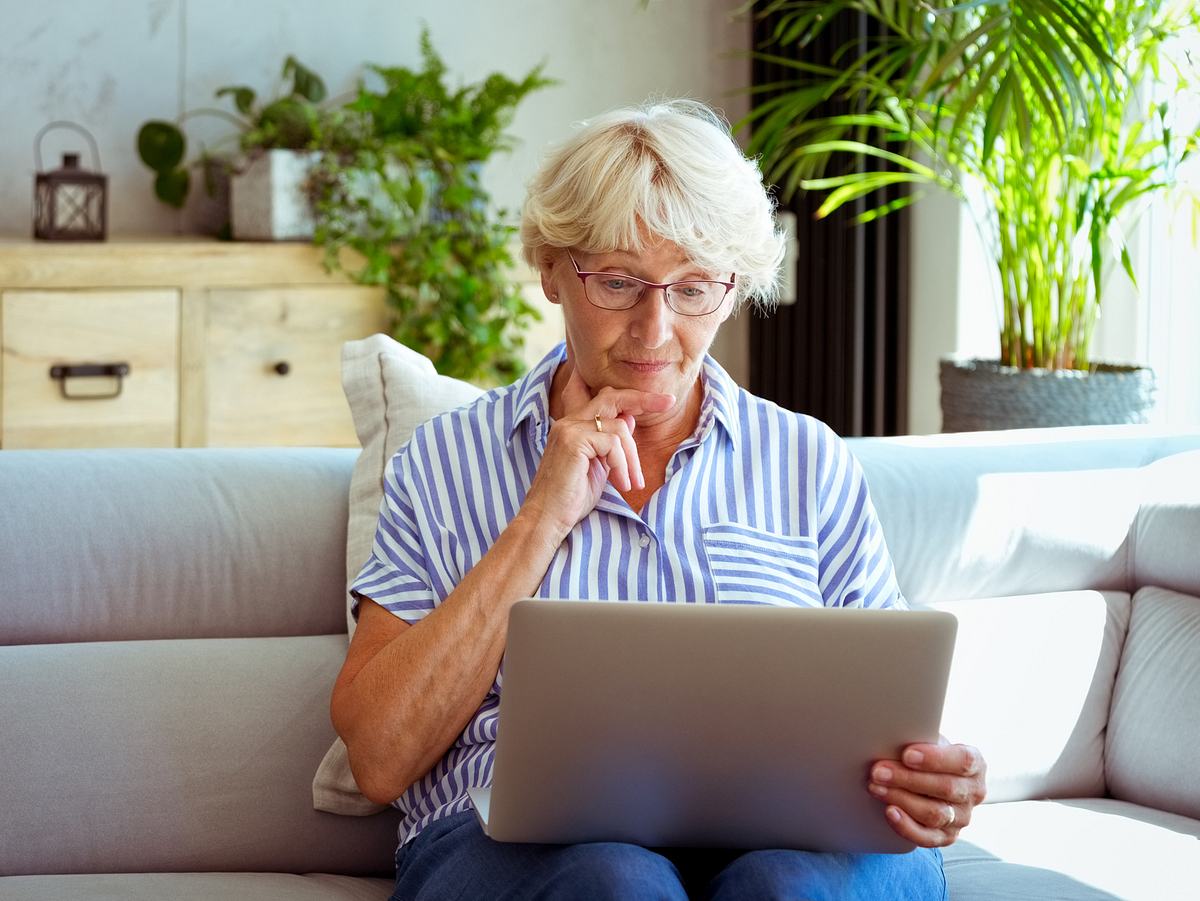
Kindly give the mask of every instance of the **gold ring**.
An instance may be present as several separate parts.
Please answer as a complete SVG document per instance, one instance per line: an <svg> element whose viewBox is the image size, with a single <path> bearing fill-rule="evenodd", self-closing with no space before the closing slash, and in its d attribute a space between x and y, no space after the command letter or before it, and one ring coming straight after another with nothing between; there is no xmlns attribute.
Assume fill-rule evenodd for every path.
<svg viewBox="0 0 1200 901"><path fill-rule="evenodd" d="M595 415L595 427L598 432L604 432L600 415Z"/></svg>

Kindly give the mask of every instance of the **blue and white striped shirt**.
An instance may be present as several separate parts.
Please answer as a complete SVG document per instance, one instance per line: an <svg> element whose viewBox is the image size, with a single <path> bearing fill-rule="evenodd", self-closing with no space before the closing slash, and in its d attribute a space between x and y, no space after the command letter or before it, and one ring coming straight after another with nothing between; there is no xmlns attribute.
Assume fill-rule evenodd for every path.
<svg viewBox="0 0 1200 901"><path fill-rule="evenodd" d="M702 368L703 398L695 434L680 445L666 467L666 481L639 514L608 484L596 508L575 526L550 563L537 595L541 597L707 603L877 607L905 606L861 470L841 439L816 419L782 409L739 388L710 356ZM379 523L371 556L351 586L351 593L368 597L408 623L416 623L442 602L491 546L521 506L543 454L550 427L548 390L566 347L561 343L522 379L421 425L387 466ZM398 832L402 845L431 822L471 807L465 788L490 785L503 664L490 692L444 758L394 803L405 814Z"/></svg>

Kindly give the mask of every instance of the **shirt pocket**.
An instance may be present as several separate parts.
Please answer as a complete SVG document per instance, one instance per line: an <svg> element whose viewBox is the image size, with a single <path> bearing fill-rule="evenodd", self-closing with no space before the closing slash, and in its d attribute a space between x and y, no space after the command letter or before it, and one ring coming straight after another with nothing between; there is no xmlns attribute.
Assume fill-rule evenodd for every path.
<svg viewBox="0 0 1200 901"><path fill-rule="evenodd" d="M817 544L813 538L768 532L736 523L716 523L702 527L703 543L718 602L817 607L824 606L819 584Z"/></svg>

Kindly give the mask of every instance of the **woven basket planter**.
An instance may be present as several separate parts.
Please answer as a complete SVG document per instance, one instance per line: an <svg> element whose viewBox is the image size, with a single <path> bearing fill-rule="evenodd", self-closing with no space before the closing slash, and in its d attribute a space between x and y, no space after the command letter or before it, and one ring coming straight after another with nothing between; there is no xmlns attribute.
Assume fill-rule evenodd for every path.
<svg viewBox="0 0 1200 901"><path fill-rule="evenodd" d="M942 359L940 367L941 399L944 432L951 432L1086 425L1147 423L1155 402L1156 386L1153 370L1142 367L1098 363L1094 371L1026 369L1004 366L993 360L963 359Z"/></svg>

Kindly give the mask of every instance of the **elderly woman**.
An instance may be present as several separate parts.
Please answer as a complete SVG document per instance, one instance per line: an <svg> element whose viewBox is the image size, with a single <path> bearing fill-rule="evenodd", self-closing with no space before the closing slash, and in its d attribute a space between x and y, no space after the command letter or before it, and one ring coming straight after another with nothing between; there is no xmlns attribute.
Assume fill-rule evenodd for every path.
<svg viewBox="0 0 1200 901"><path fill-rule="evenodd" d="M540 271L545 296L562 307L567 339L518 382L423 425L390 462L374 551L352 586L359 624L333 693L332 716L363 794L402 811L395 898L688 898L688 891L720 898L945 898L940 847L953 842L984 794L984 764L977 750L960 744L912 745L897 760L877 761L866 786L894 830L920 847L904 855L837 855L791 851L658 851L616 842L561 845L501 844L482 835L465 788L490 784L509 607L528 596L685 602L890 607L905 605L860 470L840 440L820 422L779 408L740 389L707 353L719 326L749 297L768 302L775 291L783 245L758 168L741 154L722 119L698 102L673 101L613 112L586 123L546 161L530 185L521 230L525 258ZM712 528L763 554L710 559L704 548Z"/></svg>

